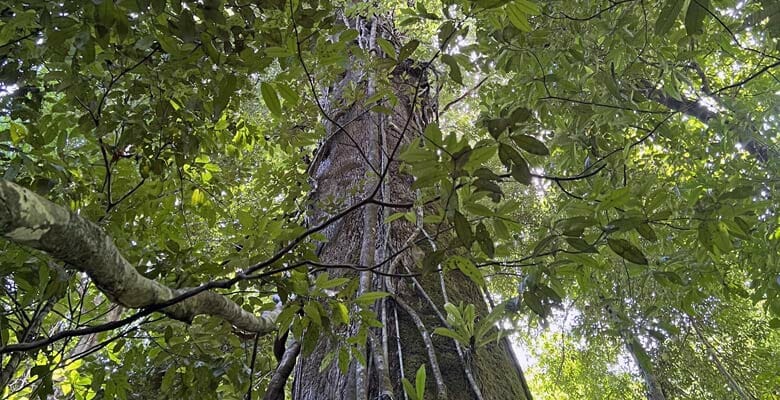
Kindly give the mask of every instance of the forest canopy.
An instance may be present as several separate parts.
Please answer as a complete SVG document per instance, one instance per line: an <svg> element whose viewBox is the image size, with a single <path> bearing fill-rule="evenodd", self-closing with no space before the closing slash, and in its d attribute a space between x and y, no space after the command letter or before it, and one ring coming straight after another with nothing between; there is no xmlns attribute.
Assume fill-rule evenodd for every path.
<svg viewBox="0 0 780 400"><path fill-rule="evenodd" d="M410 0L406 1L232 0L0 0L0 369L0 392L4 399L550 399L780 399L780 204L775 197L780 178L780 2L773 0Z"/></svg>

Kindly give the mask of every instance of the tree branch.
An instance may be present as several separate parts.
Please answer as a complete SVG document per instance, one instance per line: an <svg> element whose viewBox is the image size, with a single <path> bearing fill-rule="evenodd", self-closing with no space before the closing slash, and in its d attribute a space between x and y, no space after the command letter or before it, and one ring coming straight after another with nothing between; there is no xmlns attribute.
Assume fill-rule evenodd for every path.
<svg viewBox="0 0 780 400"><path fill-rule="evenodd" d="M4 238L22 245L46 252L72 268L86 273L103 293L113 302L129 308L143 308L165 303L190 290L186 289L175 290L143 276L123 257L110 238L96 225L16 184L0 179L0 233ZM183 299L174 304L168 304L159 311L174 319L189 322L197 315L217 316L246 331L261 333L267 333L275 329L275 314L272 313L259 317L245 310L227 297L210 291L202 290Z"/></svg>
<svg viewBox="0 0 780 400"><path fill-rule="evenodd" d="M266 400L280 400L284 399L284 386L292 371L301 348L301 344L297 341L293 341L293 343L286 349L282 358L279 362L279 365L272 376L263 399Z"/></svg>

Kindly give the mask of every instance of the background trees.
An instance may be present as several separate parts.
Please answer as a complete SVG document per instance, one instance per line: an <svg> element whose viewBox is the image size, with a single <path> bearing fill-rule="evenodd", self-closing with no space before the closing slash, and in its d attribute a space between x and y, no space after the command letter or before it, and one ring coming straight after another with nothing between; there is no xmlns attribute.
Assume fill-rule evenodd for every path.
<svg viewBox="0 0 780 400"><path fill-rule="evenodd" d="M308 1L246 3L214 0L186 3L159 1L0 3L0 79L3 88L0 139L4 180L17 183L97 224L137 273L181 294L201 286L257 316L276 307L270 296L278 295L287 307L277 322L306 346L306 331L333 332L356 321L365 333L381 313L370 314L375 298L358 296L359 279L341 280L335 272L381 264L356 259L338 266L317 259L330 231L313 231L310 169L336 123L345 125L344 112L358 102L373 118L398 116L399 92L411 88L439 102L409 129L411 142L386 160L404 161L404 170L414 176L413 197L364 203L382 213L383 223L453 227L436 238L414 237L408 251L429 255L405 266L422 277L436 277L440 268L465 274L508 311L499 325L516 328L532 350L529 381L537 397L599 396L594 387L614 388L615 399L644 395L648 376L668 398L770 398L777 395L777 328L780 324L777 202L772 199L777 182L778 5L771 1L632 1L598 2L463 1L361 4ZM275 365L270 336L235 335L236 320L196 317L189 326L150 311L123 325L137 310L117 307L115 295L78 272L86 266L4 241L0 269L3 280L1 333L5 397L112 398L116 397L231 398L263 394ZM344 370L367 349L359 340L328 357ZM391 75L414 59L429 73L426 85L409 77L392 82ZM83 333L18 353L19 345L64 333ZM373 15L395 17L369 44ZM345 203L320 201L315 207L337 217ZM14 230L16 217L3 220L4 235ZM443 342L459 328L432 335ZM373 82L374 94L366 97L363 82ZM438 317L425 322L430 333L438 327ZM436 393L429 367L427 395ZM3 195L7 209L20 204ZM70 244L84 238L74 231Z"/></svg>

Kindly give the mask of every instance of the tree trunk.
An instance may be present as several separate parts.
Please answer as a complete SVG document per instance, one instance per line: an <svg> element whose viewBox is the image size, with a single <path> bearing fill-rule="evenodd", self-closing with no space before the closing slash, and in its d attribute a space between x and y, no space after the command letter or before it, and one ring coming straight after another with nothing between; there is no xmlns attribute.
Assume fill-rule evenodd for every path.
<svg viewBox="0 0 780 400"><path fill-rule="evenodd" d="M756 399L756 397L746 392L737 381L734 377L722 363L716 351L700 329L698 321L692 319L691 324L697 336L704 346L710 359L715 365L720 374L725 378L730 388L743 400L749 400Z"/></svg>
<svg viewBox="0 0 780 400"><path fill-rule="evenodd" d="M360 282L358 292L383 291L391 293L390 297L376 302L371 309L384 326L360 333L357 318L337 336L322 335L310 352L304 347L295 372L292 398L300 400L321 399L405 399L401 378L414 381L416 371L424 365L427 373L425 398L472 399L531 399L521 373L505 341L485 346L472 351L447 338L431 334L436 327L443 326L442 315L444 302L475 304L479 315L486 315L488 308L478 287L462 274L451 272L441 275L435 272L415 278L379 275L419 272L418 262L425 254L418 246L409 246L415 239L435 230L401 219L386 224L387 215L398 211L385 203L413 203L417 195L411 188L414 179L398 169L397 149L421 134L432 117L436 99L430 96L426 74L427 65L405 60L397 65L385 83L370 76L374 71L357 61L328 95L326 138L309 170L313 184L311 223L317 224L337 212L371 196L385 204L369 204L347 215L324 231L328 241L318 249L321 263L333 265L379 265L373 272L350 269L329 269L330 277L342 276L357 277ZM398 100L389 114L369 110L371 105L364 102L382 85L390 89ZM328 354L348 347L348 338L364 337L352 349L352 356L346 373L340 372L337 361L321 367ZM362 21L362 32L370 32L357 40L380 54L373 42L378 18ZM352 99L348 102L345 92L349 86L360 88ZM356 355L365 359L365 365L355 359ZM406 248L397 258L390 256Z"/></svg>
<svg viewBox="0 0 780 400"><path fill-rule="evenodd" d="M647 354L640 343L627 329L622 329L621 334L626 348L638 368L645 383L647 398L649 400L665 400L666 398L663 392L659 381L652 369L649 358Z"/></svg>

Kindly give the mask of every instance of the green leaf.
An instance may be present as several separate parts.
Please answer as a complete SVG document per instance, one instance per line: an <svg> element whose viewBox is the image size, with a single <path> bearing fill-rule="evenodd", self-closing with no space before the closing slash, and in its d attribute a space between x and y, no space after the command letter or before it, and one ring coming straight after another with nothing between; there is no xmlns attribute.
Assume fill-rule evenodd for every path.
<svg viewBox="0 0 780 400"><path fill-rule="evenodd" d="M469 339L463 336L457 332L447 328L442 327L438 327L434 329L433 334L446 337L453 339L463 345L468 346L469 344Z"/></svg>
<svg viewBox="0 0 780 400"><path fill-rule="evenodd" d="M27 135L27 130L25 126L21 124L11 121L10 124L10 136L13 143L16 144L20 143Z"/></svg>
<svg viewBox="0 0 780 400"><path fill-rule="evenodd" d="M438 34L439 43L443 44L452 36L455 31L455 26L452 20L447 20L441 24L439 29Z"/></svg>
<svg viewBox="0 0 780 400"><path fill-rule="evenodd" d="M485 126L492 137L497 139L503 131L507 129L510 124L510 120L503 118L498 118L496 119L489 119L484 121Z"/></svg>
<svg viewBox="0 0 780 400"><path fill-rule="evenodd" d="M334 314L338 317L338 321L345 325L349 324L350 318L349 312L345 304L339 302L334 304L335 310Z"/></svg>
<svg viewBox="0 0 780 400"><path fill-rule="evenodd" d="M415 381L416 392L418 399L424 399L424 395L426 380L426 373L425 364L422 364L419 368L416 374Z"/></svg>
<svg viewBox="0 0 780 400"><path fill-rule="evenodd" d="M402 378L402 383L405 391L408 397L412 400L424 400L417 397L416 392L414 387L411 383L407 378Z"/></svg>
<svg viewBox="0 0 780 400"><path fill-rule="evenodd" d="M317 277L316 286L321 289L329 289L344 285L350 281L350 278L341 277L341 278L328 279L326 274L322 274ZM320 276L326 277L320 281L319 277Z"/></svg>
<svg viewBox="0 0 780 400"><path fill-rule="evenodd" d="M568 244L573 248L578 251L586 253L598 253L595 247L589 244L584 240L580 238L576 237L566 237L565 239Z"/></svg>
<svg viewBox="0 0 780 400"><path fill-rule="evenodd" d="M455 230L459 239L466 248L470 248L474 240L473 235L472 229L470 224L464 215L457 211L456 211L454 216L454 220Z"/></svg>
<svg viewBox="0 0 780 400"><path fill-rule="evenodd" d="M460 69L456 59L452 56L447 54L442 54L441 57L442 62L446 64L450 69L449 75L452 80L461 85L463 85L462 77Z"/></svg>
<svg viewBox="0 0 780 400"><path fill-rule="evenodd" d="M682 9L685 2L682 0L666 0L666 1L656 22L655 27L655 31L656 35L661 36L668 32L674 24Z"/></svg>
<svg viewBox="0 0 780 400"><path fill-rule="evenodd" d="M354 301L356 303L363 306L367 306L373 304L375 301L383 298L389 296L389 293L385 292L376 291L374 292L367 292L357 297Z"/></svg>
<svg viewBox="0 0 780 400"><path fill-rule="evenodd" d="M345 29L339 36L339 41L343 43L350 42L357 38L359 36L359 32L355 29Z"/></svg>
<svg viewBox="0 0 780 400"><path fill-rule="evenodd" d="M557 236L555 235L550 235L543 238L537 242L533 249L532 254L534 256L541 254L553 243Z"/></svg>
<svg viewBox="0 0 780 400"><path fill-rule="evenodd" d="M642 371L648 371L650 374L654 370L650 356L646 352L642 346L636 338L632 338L630 341L630 347L636 357L636 359L639 364Z"/></svg>
<svg viewBox="0 0 780 400"><path fill-rule="evenodd" d="M420 44L420 40L413 39L403 45L399 51L398 60L404 60L410 57L418 47Z"/></svg>
<svg viewBox="0 0 780 400"><path fill-rule="evenodd" d="M504 317L506 304L505 303L501 303L494 308L489 314L479 321L479 326L475 330L475 338L479 341L491 330L495 328L499 320Z"/></svg>
<svg viewBox="0 0 780 400"><path fill-rule="evenodd" d="M315 325L322 326L322 321L320 312L317 303L309 302L304 305L303 309L304 313Z"/></svg>
<svg viewBox="0 0 780 400"><path fill-rule="evenodd" d="M349 352L344 346L339 349L338 360L338 365L339 369L342 374L346 374L350 364L351 358Z"/></svg>
<svg viewBox="0 0 780 400"><path fill-rule="evenodd" d="M432 272L436 271L439 267L444 258L444 252L440 250L435 251L429 251L423 258L422 262L423 268L422 272L424 275Z"/></svg>
<svg viewBox="0 0 780 400"><path fill-rule="evenodd" d="M686 13L685 22L686 32L690 35L696 35L703 32L703 22L706 15L708 15L708 9L710 8L710 4L709 0L691 0Z"/></svg>
<svg viewBox="0 0 780 400"><path fill-rule="evenodd" d="M477 226L476 233L476 238L481 248L486 255L490 258L494 258L494 244L492 239L484 223L480 222Z"/></svg>
<svg viewBox="0 0 780 400"><path fill-rule="evenodd" d="M541 9L537 4L532 1L528 0L515 0L514 3L519 9L522 12L528 15L541 15Z"/></svg>
<svg viewBox="0 0 780 400"><path fill-rule="evenodd" d="M526 185L530 185L532 177L527 162L522 158L518 158L520 159L515 160L515 164L512 168L511 173L512 177L518 182Z"/></svg>
<svg viewBox="0 0 780 400"><path fill-rule="evenodd" d="M637 232L644 238L651 242L657 242L657 236L655 232L649 224L643 223L636 227Z"/></svg>
<svg viewBox="0 0 780 400"><path fill-rule="evenodd" d="M452 256L447 262L448 266L456 268L470 279L476 284L480 287L485 287L485 281L483 276L480 270L468 259L461 256Z"/></svg>
<svg viewBox="0 0 780 400"><path fill-rule="evenodd" d="M528 21L526 13L523 10L517 3L512 3L506 6L506 10L509 17L510 22L518 29L523 32L531 32L533 29Z"/></svg>
<svg viewBox="0 0 780 400"><path fill-rule="evenodd" d="M736 199L743 199L748 198L757 193L753 186L749 185L744 185L735 188L727 192L722 194L719 198L719 200Z"/></svg>
<svg viewBox="0 0 780 400"><path fill-rule="evenodd" d="M523 294L523 302L534 312L541 317L545 317L545 311L540 299L537 295L529 291L525 291Z"/></svg>
<svg viewBox="0 0 780 400"><path fill-rule="evenodd" d="M626 240L615 238L609 238L607 241L610 248L617 254L626 260L641 265L648 265L648 261L642 252L636 247Z"/></svg>
<svg viewBox="0 0 780 400"><path fill-rule="evenodd" d="M395 48L393 44L387 40L382 38L377 38L377 43L382 51L389 57L395 60L397 56Z"/></svg>
<svg viewBox="0 0 780 400"><path fill-rule="evenodd" d="M425 138L435 145L438 146L442 146L443 142L443 135L440 129L436 123L431 123L426 126L424 133Z"/></svg>
<svg viewBox="0 0 780 400"><path fill-rule="evenodd" d="M261 94L264 101L267 107L272 114L278 117L282 116L282 110L280 102L276 91L272 85L266 82L261 82Z"/></svg>
<svg viewBox="0 0 780 400"><path fill-rule="evenodd" d="M287 106L293 106L297 105L300 99L299 94L295 91L288 85L283 83L277 83L276 86L278 92L285 101Z"/></svg>
<svg viewBox="0 0 780 400"><path fill-rule="evenodd" d="M319 371L321 373L323 373L330 365L334 360L336 355L336 351L329 351L323 358L320 364Z"/></svg>
<svg viewBox="0 0 780 400"><path fill-rule="evenodd" d="M519 124L527 121L531 118L532 114L531 110L525 107L519 107L510 114L509 121L512 125Z"/></svg>
<svg viewBox="0 0 780 400"><path fill-rule="evenodd" d="M546 156L550 154L548 148L540 141L532 136L520 134L521 135L513 135L512 138L517 145L522 149L532 154Z"/></svg>
<svg viewBox="0 0 780 400"><path fill-rule="evenodd" d="M500 160L504 166L511 170L512 166L519 163L524 163L522 157L519 152L509 145L503 143L499 143L498 154Z"/></svg>

